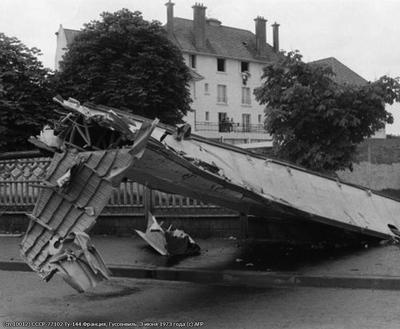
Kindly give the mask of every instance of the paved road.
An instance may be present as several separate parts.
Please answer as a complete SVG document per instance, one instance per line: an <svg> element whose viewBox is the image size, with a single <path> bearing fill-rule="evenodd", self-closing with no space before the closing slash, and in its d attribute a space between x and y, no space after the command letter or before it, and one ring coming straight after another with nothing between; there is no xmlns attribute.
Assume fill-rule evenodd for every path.
<svg viewBox="0 0 400 329"><path fill-rule="evenodd" d="M71 328L74 323L95 322L95 323L108 322L118 323L129 322L155 324L163 323L186 327L204 324L201 328L230 328L234 329L255 328L337 329L400 328L400 291L301 288L293 289L250 289L212 286L150 280L113 279L98 287L92 293L78 294L56 276L50 283L44 283L33 273L0 271L0 321L4 325L4 321L67 321Z"/></svg>
<svg viewBox="0 0 400 329"><path fill-rule="evenodd" d="M128 237L102 236L93 236L92 241L108 265L161 266L197 269L226 269L274 272L296 272L309 275L340 275L383 276L400 277L400 251L397 245L382 245L366 248L354 248L331 250L322 250L294 248L286 248L260 242L256 242L244 244L237 240L212 238L208 239L196 240L202 248L201 255L194 257L189 257L172 262L160 255L151 248L138 236ZM0 237L0 261L22 261L19 254L19 244L23 238Z"/></svg>

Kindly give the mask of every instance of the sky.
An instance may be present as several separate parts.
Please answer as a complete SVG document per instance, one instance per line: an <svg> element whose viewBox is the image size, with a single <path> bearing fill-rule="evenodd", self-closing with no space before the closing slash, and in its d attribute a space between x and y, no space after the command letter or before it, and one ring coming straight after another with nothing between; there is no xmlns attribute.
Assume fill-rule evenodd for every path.
<svg viewBox="0 0 400 329"><path fill-rule="evenodd" d="M298 50L303 54L305 62L328 57L334 57L368 80L373 81L383 75L400 76L400 0L219 0L205 0L201 2L207 7L206 16L217 18L225 25L254 31L254 17L263 16L267 21L267 42L272 43L272 29L270 25L277 21L280 25L280 48L287 51ZM66 28L79 29L87 22L98 19L101 12L106 11L113 12L123 8L141 11L145 19L166 22L166 0L0 0L0 31L9 36L15 36L28 46L40 48L43 54L40 58L45 66L53 69L56 45L55 33L61 24ZM174 0L174 16L192 19L193 15L192 6L199 0ZM400 135L400 103L389 108L395 118L395 124L387 126L387 133Z"/></svg>

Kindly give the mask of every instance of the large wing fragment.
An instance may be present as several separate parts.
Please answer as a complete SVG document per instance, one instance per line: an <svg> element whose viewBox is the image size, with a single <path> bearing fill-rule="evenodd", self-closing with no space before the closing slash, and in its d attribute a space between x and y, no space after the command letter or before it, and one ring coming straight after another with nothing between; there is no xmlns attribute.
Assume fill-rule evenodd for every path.
<svg viewBox="0 0 400 329"><path fill-rule="evenodd" d="M96 285L100 281L109 277L109 273L87 234L95 223L97 218L109 200L114 186L119 184L125 177L126 170L138 159L143 155L148 140L157 122L157 121L142 128L135 137L135 142L131 150L119 149L91 152L79 153L72 151L54 155L47 177L43 182L41 191L33 212L29 214L30 224L20 247L21 255L31 268L46 280L50 279L54 273L59 273L68 283L79 291L84 291Z"/></svg>

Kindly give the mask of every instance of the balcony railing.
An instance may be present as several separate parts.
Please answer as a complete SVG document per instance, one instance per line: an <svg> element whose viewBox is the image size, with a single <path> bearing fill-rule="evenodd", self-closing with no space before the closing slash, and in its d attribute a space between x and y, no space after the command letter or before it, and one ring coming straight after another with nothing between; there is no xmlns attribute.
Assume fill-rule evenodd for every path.
<svg viewBox="0 0 400 329"><path fill-rule="evenodd" d="M195 130L198 131L220 132L225 133L260 133L267 134L263 124L244 124L240 123L220 122L195 122Z"/></svg>

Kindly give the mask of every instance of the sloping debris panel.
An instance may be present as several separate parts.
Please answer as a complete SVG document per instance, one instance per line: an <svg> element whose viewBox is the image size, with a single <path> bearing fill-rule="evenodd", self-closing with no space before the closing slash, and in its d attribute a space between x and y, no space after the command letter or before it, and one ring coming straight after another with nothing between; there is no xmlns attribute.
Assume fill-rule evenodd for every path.
<svg viewBox="0 0 400 329"><path fill-rule="evenodd" d="M81 106L78 101L56 98L67 111L56 127L55 134L63 141L57 149L65 154L56 155L48 178L43 184L43 190L32 215L31 226L21 246L22 254L30 266L45 277L59 269L55 265L53 256L58 255L59 244L82 232L87 232L108 200L113 186L118 186L122 179L129 178L154 189L186 196L249 214L297 223L304 221L321 223L362 235L387 239L393 238L400 227L400 203L396 200L380 195L362 187L344 183L330 177L324 176L284 162L268 159L225 144L218 143L190 134L190 128L184 125L178 129L155 122L151 124L142 118L124 113L115 109L95 105ZM75 243L82 252L78 258L89 265L89 269L99 277L105 277L106 273L100 261L91 263L84 254L82 244ZM64 152L72 147L83 153Z"/></svg>
<svg viewBox="0 0 400 329"><path fill-rule="evenodd" d="M269 218L290 220L294 222L309 221L321 223L363 235L387 239L394 238L393 227L400 228L400 205L398 201L373 192L365 188L347 183L283 162L273 160L247 152L236 147L210 141L195 135L189 135L190 128L178 129L164 125L157 125L146 143L146 151L139 161L124 171L124 176L158 190L183 195L245 213ZM108 130L135 131L146 121L142 118L102 106L81 106L78 102L57 99L61 105L83 121L96 122ZM120 124L120 120L125 122L125 126Z"/></svg>
<svg viewBox="0 0 400 329"><path fill-rule="evenodd" d="M70 285L80 291L84 291L95 286L100 281L109 277L109 273L100 256L92 244L87 234L93 226L102 210L108 202L114 187L120 184L125 169L130 167L143 155L145 143L155 126L155 123L143 126L135 135L136 141L132 148L122 151L117 149L104 151L81 153L72 150L62 153L56 153L50 166L47 177L42 183L39 197L32 214L28 214L30 224L20 247L21 255L33 270L37 272L43 279L48 280L56 273L60 274Z"/></svg>

